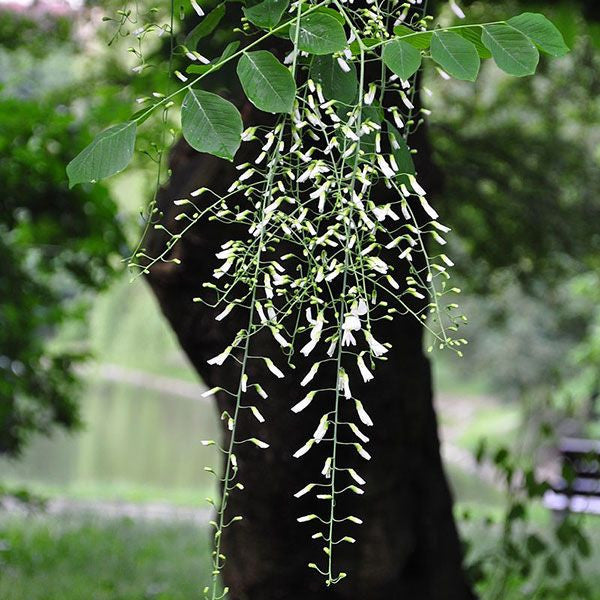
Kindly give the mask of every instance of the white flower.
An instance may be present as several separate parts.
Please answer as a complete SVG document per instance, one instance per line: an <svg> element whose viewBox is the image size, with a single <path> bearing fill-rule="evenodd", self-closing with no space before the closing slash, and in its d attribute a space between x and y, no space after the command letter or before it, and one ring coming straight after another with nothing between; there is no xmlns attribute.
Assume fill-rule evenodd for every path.
<svg viewBox="0 0 600 600"><path fill-rule="evenodd" d="M458 18L463 19L465 18L465 14L461 8L456 4L455 0L450 0L450 5L451 9Z"/></svg>
<svg viewBox="0 0 600 600"><path fill-rule="evenodd" d="M314 377L319 369L320 363L315 363L301 382L301 386L304 386L308 384Z"/></svg>
<svg viewBox="0 0 600 600"><path fill-rule="evenodd" d="M318 426L313 435L315 442L318 443L322 440L329 426L328 414L324 414L321 419Z"/></svg>
<svg viewBox="0 0 600 600"><path fill-rule="evenodd" d="M343 329L349 331L357 331L361 329L361 323L359 317L351 312L346 315L344 322L342 326Z"/></svg>
<svg viewBox="0 0 600 600"><path fill-rule="evenodd" d="M250 409L256 419L262 424L265 420L261 413L260 412L255 406L251 406Z"/></svg>
<svg viewBox="0 0 600 600"><path fill-rule="evenodd" d="M311 402L317 392L311 391L299 402L290 409L294 412L298 413L305 409Z"/></svg>
<svg viewBox="0 0 600 600"><path fill-rule="evenodd" d="M348 64L340 57L339 58L338 56L337 61L341 69L345 72L350 72L351 69L350 68Z"/></svg>
<svg viewBox="0 0 600 600"><path fill-rule="evenodd" d="M321 474L325 476L326 478L330 478L331 474L331 464L332 460L331 457L328 457L325 462Z"/></svg>
<svg viewBox="0 0 600 600"><path fill-rule="evenodd" d="M201 396L204 398L215 395L215 393L221 390L221 388L219 387L214 387L204 392Z"/></svg>
<svg viewBox="0 0 600 600"><path fill-rule="evenodd" d="M256 301L255 304L255 308L259 316L260 322L264 323L268 320L265 315L262 306L260 302Z"/></svg>
<svg viewBox="0 0 600 600"><path fill-rule="evenodd" d="M444 232L442 233L447 233L451 231L451 229L441 224L436 221L432 221L431 224L434 227L440 231Z"/></svg>
<svg viewBox="0 0 600 600"><path fill-rule="evenodd" d="M354 469L350 468L349 467L348 472L353 479L360 485L364 485L367 483L366 482L362 477L358 475Z"/></svg>
<svg viewBox="0 0 600 600"><path fill-rule="evenodd" d="M250 441L260 448L265 449L269 447L269 444L266 443L256 438L250 438L249 442Z"/></svg>
<svg viewBox="0 0 600 600"><path fill-rule="evenodd" d="M313 514L309 514L311 515L306 515L298 518L297 521L300 522L307 522L315 519L318 518L317 515Z"/></svg>
<svg viewBox="0 0 600 600"><path fill-rule="evenodd" d="M312 490L315 486L316 485L312 483L307 485L303 488L294 494L294 497L298 498L304 495Z"/></svg>
<svg viewBox="0 0 600 600"><path fill-rule="evenodd" d="M360 440L366 443L369 442L369 438L361 432L359 428L353 423L352 422L349 426L350 428Z"/></svg>
<svg viewBox="0 0 600 600"><path fill-rule="evenodd" d="M276 328L272 327L271 330L272 334L274 338L280 345L282 348L290 347L290 343L280 334Z"/></svg>
<svg viewBox="0 0 600 600"><path fill-rule="evenodd" d="M313 340L311 339L300 351L303 355L308 356L313 349L315 348L318 343L318 340Z"/></svg>
<svg viewBox="0 0 600 600"><path fill-rule="evenodd" d="M400 92L401 99L407 108L411 110L414 109L414 105L405 93L406 92Z"/></svg>
<svg viewBox="0 0 600 600"><path fill-rule="evenodd" d="M364 382L368 382L374 378L373 374L369 370L366 365L361 354L357 360L357 364L364 381Z"/></svg>
<svg viewBox="0 0 600 600"><path fill-rule="evenodd" d="M435 220L439 217L438 213L430 206L425 197L421 196L419 199L422 206L425 211L429 216L431 218Z"/></svg>
<svg viewBox="0 0 600 600"><path fill-rule="evenodd" d="M255 388L257 392L263 399L267 399L268 398L268 394L265 391L260 384L255 384Z"/></svg>
<svg viewBox="0 0 600 600"><path fill-rule="evenodd" d="M382 154L378 154L377 158L377 162L384 176L392 180L395 176L394 172L385 160L384 156Z"/></svg>
<svg viewBox="0 0 600 600"><path fill-rule="evenodd" d="M351 399L352 395L349 385L349 378L345 370L341 369L339 373L338 380L338 389L344 391L344 395L346 399Z"/></svg>
<svg viewBox="0 0 600 600"><path fill-rule="evenodd" d="M357 413L362 423L368 426L373 426L373 422L370 417L365 410L362 404L358 399L355 402Z"/></svg>
<svg viewBox="0 0 600 600"><path fill-rule="evenodd" d="M368 305L366 301L362 298L360 298L357 305L356 310L356 314L360 316L364 316L368 311Z"/></svg>
<svg viewBox="0 0 600 600"><path fill-rule="evenodd" d="M334 338L331 342L329 347L327 351L327 355L331 357L333 356L337 343L337 338Z"/></svg>
<svg viewBox="0 0 600 600"><path fill-rule="evenodd" d="M203 10L199 5L196 0L190 0L191 5L197 14L201 17L205 14Z"/></svg>
<svg viewBox="0 0 600 600"><path fill-rule="evenodd" d="M356 340L352 333L348 330L343 331L342 342L342 346L355 346L356 344Z"/></svg>
<svg viewBox="0 0 600 600"><path fill-rule="evenodd" d="M426 195L426 191L419 185L414 175L410 174L408 176L411 186L415 192L421 196L425 196ZM433 217L436 218L438 217Z"/></svg>
<svg viewBox="0 0 600 600"><path fill-rule="evenodd" d="M356 443L355 445L354 443L355 448L361 457L362 457L367 460L371 460L371 455L363 448L361 444Z"/></svg>
<svg viewBox="0 0 600 600"><path fill-rule="evenodd" d="M222 365L229 355L233 347L229 346L220 354L207 361L208 364L213 365Z"/></svg>
<svg viewBox="0 0 600 600"><path fill-rule="evenodd" d="M369 331L365 331L364 333L367 343L368 343L372 353L377 357L379 357L388 352L388 349L376 340Z"/></svg>
<svg viewBox="0 0 600 600"><path fill-rule="evenodd" d="M279 378L283 378L285 377L283 372L277 367L274 364L270 358L266 358L264 359L263 359L267 367L275 376Z"/></svg>
<svg viewBox="0 0 600 600"><path fill-rule="evenodd" d="M302 456L308 452L314 443L314 439L310 439L300 448L296 451L293 455L294 458L298 458Z"/></svg>
<svg viewBox="0 0 600 600"><path fill-rule="evenodd" d="M395 279L390 275L387 275L386 278L393 289L398 290L400 286L399 285Z"/></svg>
<svg viewBox="0 0 600 600"><path fill-rule="evenodd" d="M226 317L232 310L234 308L234 304L228 304L225 309L215 317L215 321L219 321Z"/></svg>
<svg viewBox="0 0 600 600"><path fill-rule="evenodd" d="M376 91L377 89L374 83L369 86L369 90L368 92L364 97L364 104L367 105L371 105L375 97Z"/></svg>

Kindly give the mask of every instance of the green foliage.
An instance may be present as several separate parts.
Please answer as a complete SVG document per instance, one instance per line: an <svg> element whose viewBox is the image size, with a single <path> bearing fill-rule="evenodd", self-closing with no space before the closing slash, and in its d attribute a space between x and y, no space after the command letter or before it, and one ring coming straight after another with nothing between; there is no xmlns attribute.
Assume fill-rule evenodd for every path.
<svg viewBox="0 0 600 600"><path fill-rule="evenodd" d="M51 347L50 342L64 322L80 319L85 314L82 293L104 287L113 272L113 259L122 248L123 238L116 216L116 206L102 187L69 191L64 174L64 164L87 135L68 112L57 113L53 98L44 102L5 99L0 101L0 118L3 125L0 131L0 177L3 182L3 194L0 200L0 357L0 452L16 455L32 431L49 432L56 423L70 428L78 422L76 394L80 387L73 368L85 358L83 352Z"/></svg>
<svg viewBox="0 0 600 600"><path fill-rule="evenodd" d="M544 52L556 57L560 57L565 55L570 51L566 45L561 34L554 24L543 15L534 13L524 13L508 20L508 24L521 32L528 37Z"/></svg>
<svg viewBox="0 0 600 600"><path fill-rule="evenodd" d="M296 92L296 85L290 71L279 62L273 54L265 50L250 52L244 52L238 63L237 72L244 91L252 103L261 110L272 113L291 113Z"/></svg>
<svg viewBox="0 0 600 600"><path fill-rule="evenodd" d="M421 65L421 54L418 49L401 40L392 40L384 45L382 55L383 60L388 68L402 79L407 80L418 71Z"/></svg>
<svg viewBox="0 0 600 600"><path fill-rule="evenodd" d="M181 114L183 134L187 142L195 149L201 152L206 152L231 161L240 145L242 129L242 122L240 113L234 105L215 94L190 88L183 102Z"/></svg>
<svg viewBox="0 0 600 600"><path fill-rule="evenodd" d="M480 64L480 59L475 45L463 37L451 31L441 32L434 33L431 43L431 57L436 62L450 75L456 79L462 80L475 81L479 72Z"/></svg>
<svg viewBox="0 0 600 600"><path fill-rule="evenodd" d="M356 97L358 89L358 83L356 71L356 67L353 62L349 65L350 69L348 72L343 71L338 62L330 55L314 56L311 65L310 74L315 82L321 84L325 98L332 100L336 100L344 104L350 105Z"/></svg>
<svg viewBox="0 0 600 600"><path fill-rule="evenodd" d="M262 28L269 29L275 27L280 21L289 4L289 0L263 0L263 1L248 7L244 7L243 11L247 19L255 25Z"/></svg>
<svg viewBox="0 0 600 600"><path fill-rule="evenodd" d="M68 164L67 171L70 187L83 182L95 182L115 174L126 168L133 157L136 135L136 123L131 121L126 123L115 125L104 131L95 138L93 142L72 161Z"/></svg>
<svg viewBox="0 0 600 600"><path fill-rule="evenodd" d="M504 24L494 24L483 27L482 41L491 53L498 67L510 75L520 77L530 75L535 72L539 59L539 53L534 43L525 35L514 28Z"/></svg>
<svg viewBox="0 0 600 600"><path fill-rule="evenodd" d="M195 50L200 40L211 34L216 29L226 13L226 3L222 2L205 16L198 25L195 26L185 39L185 45L190 49Z"/></svg>
<svg viewBox="0 0 600 600"><path fill-rule="evenodd" d="M339 21L329 14L322 12L318 12L302 17L299 21L297 26L298 30L298 48L303 51L316 55L325 55L342 51L346 46L346 36L343 28ZM294 39L296 28L292 28L290 35L290 39Z"/></svg>

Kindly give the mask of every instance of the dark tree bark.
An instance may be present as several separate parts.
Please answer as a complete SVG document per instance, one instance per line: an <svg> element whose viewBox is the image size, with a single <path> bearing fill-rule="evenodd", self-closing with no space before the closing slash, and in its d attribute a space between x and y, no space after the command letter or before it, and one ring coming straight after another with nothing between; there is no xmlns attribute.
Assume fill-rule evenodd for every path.
<svg viewBox="0 0 600 600"><path fill-rule="evenodd" d="M272 445L266 452L247 444L236 449L244 491L232 493L229 505L230 515L241 514L245 519L227 530L222 543L227 559L224 576L235 600L375 599L463 600L473 597L462 569L462 552L452 514L452 499L441 463L436 419L432 403L430 366L422 351L422 330L413 317L398 317L386 327L385 338L394 343L387 360L378 367L375 381L352 390L368 406L376 426L371 429L369 451L374 458L368 463L351 455L345 458L368 480L365 496L344 495L339 502L340 514L353 514L364 520L364 526L340 527L340 533L357 537L357 545L339 544L337 568L350 576L329 590L307 565L323 554L320 545L309 538L315 529L295 520L301 515L318 511L317 501L293 499L293 494L320 473L324 458L323 452L313 451L298 461L291 456L307 439L322 412L308 409L299 416L289 410L302 397L299 384L307 368L300 362L292 375L278 381L251 362L250 380L268 381L269 399L256 401L267 422L262 425L242 413L239 429L239 439L256 436ZM192 301L217 265L214 255L221 244L236 233L215 221L201 224L187 234L173 251L183 264L157 264L147 277L164 313L196 370L208 386L232 387L240 372L231 360L221 367L210 367L206 361L223 350L238 329L247 326L247 315L237 310L224 322L215 322L213 311ZM181 142L172 154L172 180L158 199L165 223L172 231L176 229L174 199L185 197L200 185L223 191L236 176L233 167L221 160L196 154ZM420 179L435 188L423 130L413 143L420 147ZM269 334L253 342L261 354L276 356L279 350ZM146 242L151 255L165 247L163 233L153 231ZM329 387L332 381L324 371L314 387ZM231 410L231 399L219 397L218 410Z"/></svg>
<svg viewBox="0 0 600 600"><path fill-rule="evenodd" d="M335 536L352 535L358 543L337 545L336 570L348 573L348 577L331 588L306 564L319 561L323 544L310 538L316 529L311 523L299 524L296 517L324 510L308 495L298 500L292 495L310 481L316 480L325 460L325 442L298 460L291 456L310 436L323 411L315 401L299 416L289 410L304 394L299 384L311 363L294 359L297 368L284 379L275 380L257 361L250 361L249 380L264 382L270 398L249 400L259 406L267 422L260 424L244 410L238 424L238 438L258 437L271 445L266 452L246 443L235 450L245 491L233 491L228 504L229 515L242 514L244 520L227 529L223 538L223 551L227 558L223 576L234 600L463 600L474 598L462 568L462 550L452 514L452 500L441 462L436 417L433 409L430 366L422 351L422 329L413 317L397 317L380 336L394 344L387 361L379 363L375 380L366 385L352 384L353 393L364 401L375 423L368 448L373 460L366 462L353 451L342 456L344 465L354 467L367 481L365 495L343 494L337 502L338 515L356 515L364 521L363 526L340 524ZM224 350L239 329L247 327L248 315L237 309L223 322L214 321L215 311L191 300L201 294L201 283L210 280L218 261L213 257L222 243L242 233L214 221L197 225L175 246L172 256L181 259L181 265L158 263L149 271L148 280L165 315L199 375L209 387L233 388L239 379L239 369L232 360L219 367L210 367L206 361ZM157 200L164 224L173 233L182 227L173 219L182 209L173 205L175 199L189 197L190 192L204 185L222 194L238 175L232 164L193 151L182 141L175 148L171 156L172 178ZM440 188L440 179L431 162L424 126L411 138L411 145L418 150L417 163L420 178L433 193ZM253 338L254 354L277 356L281 350L270 334ZM150 255L159 255L167 241L162 231L152 229L145 243ZM237 99L246 124L255 124L261 117L228 85L229 95ZM321 369L310 388L330 387L334 373ZM236 158L237 164L255 159L256 150L244 143ZM218 396L218 411L232 410L231 397ZM224 73L223 82L235 82L235 75ZM391 192L382 187L376 193L385 196ZM225 444L230 433L223 427Z"/></svg>

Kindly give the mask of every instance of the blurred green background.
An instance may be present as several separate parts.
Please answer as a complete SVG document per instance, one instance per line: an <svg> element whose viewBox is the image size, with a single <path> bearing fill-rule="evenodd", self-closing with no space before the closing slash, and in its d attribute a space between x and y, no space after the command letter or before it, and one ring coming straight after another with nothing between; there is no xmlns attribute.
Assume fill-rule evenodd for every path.
<svg viewBox="0 0 600 600"><path fill-rule="evenodd" d="M216 436L217 424L213 405L199 396L203 390L141 278L132 282L123 262L137 242L156 177L156 122L144 130L134 167L104 184L68 190L63 167L98 131L129 116L138 95L164 86L162 38L157 35L166 11L151 12L144 2L137 18L120 23L119 2L64 3L58 2L0 3L0 216L0 457L0 480L7 508L0 512L0 599L196 598L209 561L204 497L212 492L212 480L202 467L214 464L215 455L199 441ZM430 132L436 160L445 176L445 194L437 201L444 221L456 231L448 254L456 258L455 284L463 289L461 308L470 319L464 333L470 343L462 361L444 354L433 354L436 398L447 468L457 501L456 514L469 548L468 559L483 598L530 598L530 583L550 569L556 594L566 598L600 597L600 517L579 517L577 534L566 530L547 539L542 568L531 557L518 560L507 550L504 525L515 495L503 478L498 452L506 449L513 464L552 479L561 471L555 446L562 435L600 439L598 394L600 353L600 56L597 18L584 2L507 2L462 2L474 22L497 20L531 8L545 13L558 24L573 52L565 58L543 63L535 79L512 80L488 63L476 85L442 81L434 69L426 74L424 100L431 111ZM526 545L553 522L550 513L535 498L516 529ZM524 565L527 558L532 567L497 580L477 572L501 569L498 564ZM567 563L571 545L578 547L578 575ZM588 592L564 584L578 577ZM47 500L46 511L35 508L36 496ZM147 67L140 76L131 70L142 61ZM149 23L152 27L141 37L134 32ZM446 5L441 19L456 18ZM477 455L491 457L479 465Z"/></svg>

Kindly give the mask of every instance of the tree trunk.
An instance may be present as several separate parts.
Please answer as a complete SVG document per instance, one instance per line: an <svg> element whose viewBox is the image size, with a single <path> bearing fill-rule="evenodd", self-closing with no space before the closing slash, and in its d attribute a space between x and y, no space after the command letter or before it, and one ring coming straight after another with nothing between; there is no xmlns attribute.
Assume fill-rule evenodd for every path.
<svg viewBox="0 0 600 600"><path fill-rule="evenodd" d="M265 452L248 443L238 447L236 454L245 491L233 491L228 506L229 516L242 515L244 520L225 530L222 547L227 560L223 575L234 600L380 600L384 599L439 600L465 600L473 597L462 569L462 552L452 513L452 499L441 463L435 413L433 409L430 366L422 351L422 329L413 317L398 317L386 327L385 339L394 342L387 361L378 365L375 380L363 386L353 383L353 393L368 406L375 425L369 432L372 461L364 461L353 452L343 459L367 480L365 495L343 494L338 502L339 515L356 515L364 521L363 526L339 524L335 536L352 535L358 543L337 545L336 568L349 576L330 589L307 564L324 556L320 544L310 538L315 529L310 523L298 524L297 516L319 511L318 500L292 496L321 471L325 455L318 446L299 460L291 455L306 442L323 411L310 407L299 416L289 410L302 396L299 382L308 368L301 361L289 377L277 380L257 367L258 361L251 362L250 381L264 380L270 398L256 401L267 421L262 425L243 412L238 426L239 438L256 437L271 444ZM247 315L237 309L223 322L214 321L215 312L191 300L201 292L201 283L210 280L218 261L213 257L220 245L238 232L215 221L196 225L175 247L172 256L180 259L182 264L157 263L147 277L162 309L194 367L208 386L231 387L239 378L239 368L230 360L221 367L209 366L206 361L222 351L240 328L247 327ZM234 166L209 156L199 155L180 142L172 153L172 180L158 198L163 221L172 232L177 230L175 199L188 197L191 191L204 185L222 193L235 178ZM269 334L253 342L261 355L276 356L281 351ZM148 253L156 256L165 246L165 234L153 229L147 240ZM437 188L430 162L426 159L418 164L421 181ZM412 141L427 158L426 136L423 129ZM313 389L332 386L326 372L319 374ZM218 397L218 410L231 410L231 398ZM253 158L241 155L239 163Z"/></svg>

